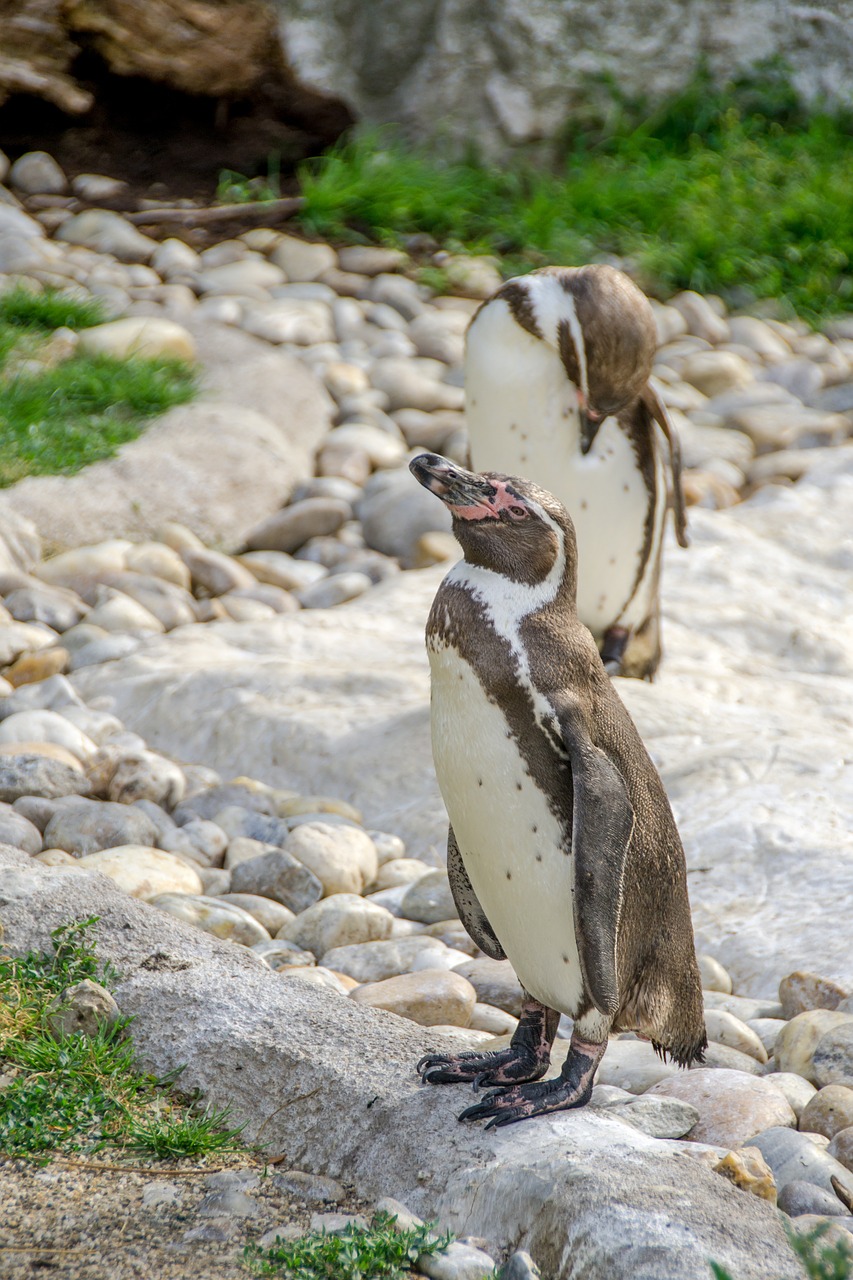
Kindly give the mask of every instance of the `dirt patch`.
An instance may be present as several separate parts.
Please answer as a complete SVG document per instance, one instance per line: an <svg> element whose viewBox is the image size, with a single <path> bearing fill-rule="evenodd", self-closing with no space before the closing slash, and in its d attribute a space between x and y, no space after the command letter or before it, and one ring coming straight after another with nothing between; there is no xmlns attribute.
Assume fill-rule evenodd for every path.
<svg viewBox="0 0 853 1280"><path fill-rule="evenodd" d="M243 1247L273 1229L291 1228L300 1235L306 1233L316 1212L369 1213L369 1207L349 1194L339 1204L309 1203L283 1191L277 1183L276 1170L240 1156L199 1163L100 1170L59 1161L40 1168L24 1161L0 1160L0 1203L4 1207L0 1227L0 1274L7 1280L30 1280L38 1275L64 1280L195 1280L210 1276L220 1280L248 1280L252 1274L242 1261ZM254 1204L254 1216L212 1212L211 1197L222 1192L207 1179L217 1172L258 1175L258 1183L242 1192Z"/></svg>

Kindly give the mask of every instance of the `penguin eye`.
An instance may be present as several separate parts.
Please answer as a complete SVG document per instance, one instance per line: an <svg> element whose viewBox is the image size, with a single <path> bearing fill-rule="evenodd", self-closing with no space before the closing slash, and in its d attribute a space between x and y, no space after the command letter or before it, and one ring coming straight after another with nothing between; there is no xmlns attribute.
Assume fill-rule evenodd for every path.
<svg viewBox="0 0 853 1280"><path fill-rule="evenodd" d="M526 519L529 514L528 510L526 507L519 505L511 505L506 509L511 518L516 521L520 521Z"/></svg>

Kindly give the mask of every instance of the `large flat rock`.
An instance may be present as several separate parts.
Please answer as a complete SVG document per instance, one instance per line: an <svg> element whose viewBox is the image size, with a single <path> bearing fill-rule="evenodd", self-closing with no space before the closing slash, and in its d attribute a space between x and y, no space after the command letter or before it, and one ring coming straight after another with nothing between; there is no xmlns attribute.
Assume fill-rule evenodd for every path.
<svg viewBox="0 0 853 1280"><path fill-rule="evenodd" d="M853 447L828 451L819 470L793 488L767 488L749 502L725 512L692 511L690 551L669 550L664 587L665 661L655 685L620 680L619 687L663 775L686 843L695 923L701 946L723 958L741 990L772 996L783 974L803 966L853 986L853 950L840 905L853 897L849 815L853 799L853 643L849 627L853 563ZM250 774L277 785L339 795L363 807L368 823L404 835L413 855L441 858L446 821L432 771L428 722L428 671L421 633L441 570L407 573L341 608L284 616L269 622L187 628L153 640L122 661L79 671L74 680L84 697L110 696L116 713L155 747L228 774Z"/></svg>
<svg viewBox="0 0 853 1280"><path fill-rule="evenodd" d="M190 322L201 367L201 393L197 401L174 408L151 423L138 438L123 446L115 457L96 463L71 476L32 476L0 494L0 524L5 510L33 521L48 549L81 546L114 537L148 538L169 520L184 523L206 542L232 550L258 521L282 507L299 481L313 474L314 453L331 425L332 401L315 375L301 361L237 330L206 322Z"/></svg>
<svg viewBox="0 0 853 1280"><path fill-rule="evenodd" d="M182 1089L198 1088L216 1105L231 1105L233 1120L246 1123L246 1139L262 1139L272 1154L286 1153L290 1165L343 1178L366 1197L393 1195L460 1234L483 1236L500 1249L529 1248L549 1280L668 1280L707 1277L712 1258L741 1280L792 1279L799 1274L775 1210L710 1171L699 1148L688 1143L655 1141L589 1108L491 1133L458 1124L455 1117L470 1095L468 1089L418 1086L413 1066L424 1050L441 1045L441 1037L385 1012L372 1010L338 995L280 978L246 951L215 939L122 894L102 875L43 867L3 845L0 849L0 914L8 950L49 949L49 930L71 920L98 914L98 949L123 975L116 993L122 1012L134 1015L133 1036L145 1064L159 1073L184 1065Z"/></svg>

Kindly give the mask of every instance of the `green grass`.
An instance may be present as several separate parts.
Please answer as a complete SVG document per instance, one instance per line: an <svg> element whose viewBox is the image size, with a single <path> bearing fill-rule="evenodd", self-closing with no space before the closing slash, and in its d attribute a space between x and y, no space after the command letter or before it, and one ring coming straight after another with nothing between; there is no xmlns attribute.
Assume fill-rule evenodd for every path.
<svg viewBox="0 0 853 1280"><path fill-rule="evenodd" d="M57 1039L47 1027L49 1007L67 988L88 977L108 986L118 976L108 966L100 973L91 934L95 918L54 930L52 954L30 953L20 958L0 958L0 1072L7 1080L0 1092L0 1156L48 1158L51 1153L91 1153L105 1149L132 1152L143 1157L178 1158L239 1150L238 1130L226 1128L227 1112L209 1108L200 1112L180 1102L169 1092L175 1076L159 1079L143 1073L137 1065L134 1047L128 1033L131 1019L123 1017L111 1027L102 1026L94 1037L77 1033Z"/></svg>
<svg viewBox="0 0 853 1280"><path fill-rule="evenodd" d="M104 317L96 300L82 302L57 293L33 294L20 287L0 296L0 489L29 475L73 473L93 462L114 454L120 445L138 436L146 420L192 398L196 390L196 374L188 364L175 360L76 355L60 363L33 371L21 362L38 360L52 331L62 326L78 329L101 323Z"/></svg>
<svg viewBox="0 0 853 1280"><path fill-rule="evenodd" d="M250 1268L261 1276L283 1275L293 1280L400 1280L409 1273L420 1255L440 1252L451 1242L451 1236L433 1237L431 1224L399 1231L394 1226L396 1219L386 1213L376 1214L367 1228L352 1223L339 1233L314 1232L294 1241L279 1241L265 1250L257 1245L246 1246L243 1256Z"/></svg>
<svg viewBox="0 0 853 1280"><path fill-rule="evenodd" d="M502 169L469 161L448 164L427 152L408 149L389 131L355 137L301 168L300 179L306 204L300 218L310 231L342 240L373 239L395 243L414 233L429 233L444 247L499 254L507 275L549 263L575 264L610 254L630 259L646 288L663 296L684 287L719 292L738 305L773 297L813 322L853 307L853 139L848 119L802 112L780 80L716 91L701 76L682 97L642 119L637 110L620 109L605 127L577 128L566 138L561 161L550 168L534 168L519 157Z"/></svg>
<svg viewBox="0 0 853 1280"><path fill-rule="evenodd" d="M275 200L281 196L281 157L279 153L273 153L268 157L266 176L249 177L238 172L227 169L220 171L216 194L217 203L243 203Z"/></svg>

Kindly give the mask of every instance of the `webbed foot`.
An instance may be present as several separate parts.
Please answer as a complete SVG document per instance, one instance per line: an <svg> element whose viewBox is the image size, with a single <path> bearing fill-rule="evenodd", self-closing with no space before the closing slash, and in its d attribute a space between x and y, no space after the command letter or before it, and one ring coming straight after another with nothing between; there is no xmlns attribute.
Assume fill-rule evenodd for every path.
<svg viewBox="0 0 853 1280"><path fill-rule="evenodd" d="M606 1047L606 1040L601 1044L583 1041L577 1036L573 1036L569 1054L558 1078L540 1083L526 1083L488 1094L484 1099L468 1108L459 1115L459 1121L488 1120L487 1129L500 1127L536 1116L583 1106L590 1100L595 1072Z"/></svg>
<svg viewBox="0 0 853 1280"><path fill-rule="evenodd" d="M548 1066L548 1056L543 1059L531 1051L510 1046L505 1049L487 1053L465 1052L453 1055L434 1054L425 1056L418 1064L416 1069L421 1076L422 1082L431 1084L473 1082L475 1089L485 1085L508 1085L537 1080L544 1074Z"/></svg>
<svg viewBox="0 0 853 1280"><path fill-rule="evenodd" d="M475 1089L483 1085L509 1085L538 1080L547 1070L550 1060L550 1052L559 1021L560 1014L528 996L523 1003L518 1025L508 1048L485 1053L471 1051L454 1054L430 1054L421 1059L416 1068L423 1082L431 1084L473 1082Z"/></svg>

